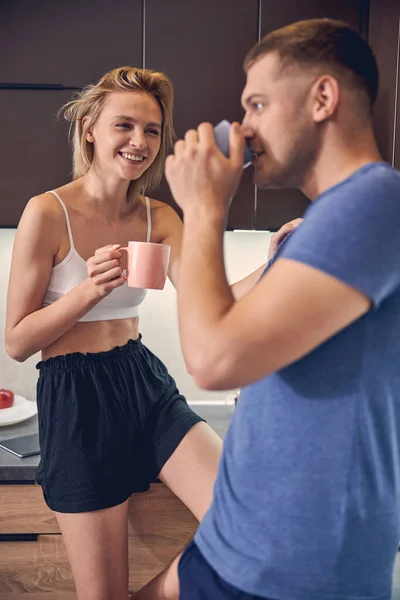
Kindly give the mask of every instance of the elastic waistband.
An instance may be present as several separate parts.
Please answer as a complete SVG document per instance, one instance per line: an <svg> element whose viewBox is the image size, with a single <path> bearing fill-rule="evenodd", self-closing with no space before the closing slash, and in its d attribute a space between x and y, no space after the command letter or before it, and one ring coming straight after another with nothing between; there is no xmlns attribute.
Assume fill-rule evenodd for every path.
<svg viewBox="0 0 400 600"><path fill-rule="evenodd" d="M136 340L132 339L127 342L124 346L117 346L108 351L103 351L95 353L85 353L77 352L51 357L43 361L39 361L36 366L40 373L51 372L56 372L98 364L108 362L111 360L118 360L127 355L136 353L145 348L141 341L142 337L140 333Z"/></svg>

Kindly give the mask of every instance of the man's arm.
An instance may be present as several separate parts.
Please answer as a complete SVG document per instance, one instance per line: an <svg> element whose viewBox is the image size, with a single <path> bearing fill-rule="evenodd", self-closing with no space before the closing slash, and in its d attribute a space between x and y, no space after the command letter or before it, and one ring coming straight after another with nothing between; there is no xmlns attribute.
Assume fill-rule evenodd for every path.
<svg viewBox="0 0 400 600"><path fill-rule="evenodd" d="M199 386L208 389L230 389L247 385L284 367L301 358L367 312L371 305L370 297L319 269L291 259L278 258L257 286L237 302L227 282L223 259L223 237L229 204L241 177L245 139L238 124L233 124L230 133L230 158L225 158L216 146L211 124L201 124L197 131L191 130L175 146L175 154L168 157L166 165L167 179L176 200L185 211L185 224L180 269L180 280L178 298L181 343L188 369Z"/></svg>
<svg viewBox="0 0 400 600"><path fill-rule="evenodd" d="M305 264L290 259L278 259L268 272L254 289L239 301L235 301L226 280L223 262L221 230L224 224L215 222L212 228L208 218L201 219L198 214L195 218L187 219L183 244L181 268L181 289L178 297L181 343L188 369L199 386L208 389L230 389L244 386L272 373L299 359L357 319L369 309L371 302L367 296L329 275ZM188 241L196 239L197 253L192 251L193 245Z"/></svg>
<svg viewBox="0 0 400 600"><path fill-rule="evenodd" d="M179 267L182 243L183 225L181 220L176 212L169 205L163 205L161 209L159 218L162 222L163 237L162 242L171 246L171 251L168 276L175 288L177 288L179 273ZM268 263L274 255L279 245L286 237L290 233L301 223L302 219L296 219L285 224L274 234L271 237L268 253L268 261L260 267L242 279L230 285L235 300L238 300L247 294L256 284Z"/></svg>

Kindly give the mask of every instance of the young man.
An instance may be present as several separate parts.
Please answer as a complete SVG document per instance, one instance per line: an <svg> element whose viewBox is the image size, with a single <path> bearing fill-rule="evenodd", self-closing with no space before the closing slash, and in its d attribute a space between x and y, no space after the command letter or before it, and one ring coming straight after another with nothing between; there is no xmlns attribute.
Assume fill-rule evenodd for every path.
<svg viewBox="0 0 400 600"><path fill-rule="evenodd" d="M242 126L232 126L229 159L224 158L216 147L211 125L203 124L176 143L175 154L167 159L167 177L174 196L186 215L178 295L181 342L188 368L199 386L209 389L243 388L226 440L211 507L179 565L181 600L210 600L270 598L277 600L389 600L393 565L399 538L400 344L400 173L381 161L372 129L371 112L378 90L378 73L374 56L364 40L344 24L330 20L302 21L267 35L246 57L247 82L241 99L246 112ZM259 187L297 186L313 201L299 227L282 243L264 276L246 295L236 302L227 283L223 260L223 236L229 203L240 178L246 136L254 153L255 181Z"/></svg>

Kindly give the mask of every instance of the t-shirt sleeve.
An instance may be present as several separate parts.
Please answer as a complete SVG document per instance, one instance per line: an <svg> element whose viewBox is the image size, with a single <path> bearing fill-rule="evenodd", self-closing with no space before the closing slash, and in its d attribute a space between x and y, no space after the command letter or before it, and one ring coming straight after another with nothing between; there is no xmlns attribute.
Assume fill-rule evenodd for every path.
<svg viewBox="0 0 400 600"><path fill-rule="evenodd" d="M400 286L400 173L387 167L381 170L377 166L378 171L374 177L366 175L358 177L356 181L348 181L317 199L309 208L302 223L290 237L279 256L302 262L329 274L367 295L376 307Z"/></svg>

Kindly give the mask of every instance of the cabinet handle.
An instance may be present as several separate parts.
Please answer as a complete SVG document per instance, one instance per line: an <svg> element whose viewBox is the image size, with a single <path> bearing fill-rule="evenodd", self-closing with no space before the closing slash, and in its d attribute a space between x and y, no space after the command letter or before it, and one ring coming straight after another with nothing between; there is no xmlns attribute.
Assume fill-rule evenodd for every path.
<svg viewBox="0 0 400 600"><path fill-rule="evenodd" d="M26 90L80 90L80 87L70 86L65 86L62 84L53 83L55 84L35 83L0 83L0 89L11 90L25 89Z"/></svg>
<svg viewBox="0 0 400 600"><path fill-rule="evenodd" d="M0 543L3 542L37 542L38 540L39 534L29 533L23 534L25 533L16 533L12 534L0 534Z"/></svg>

